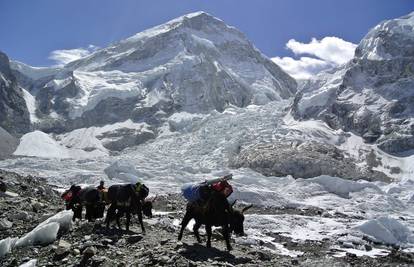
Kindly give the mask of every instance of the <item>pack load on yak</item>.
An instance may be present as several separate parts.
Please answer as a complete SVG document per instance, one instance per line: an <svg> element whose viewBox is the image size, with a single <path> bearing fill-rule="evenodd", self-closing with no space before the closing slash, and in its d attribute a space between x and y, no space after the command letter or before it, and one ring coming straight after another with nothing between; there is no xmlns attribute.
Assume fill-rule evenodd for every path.
<svg viewBox="0 0 414 267"><path fill-rule="evenodd" d="M232 174L230 174L225 176L211 180L207 180L201 183L194 184L190 183L185 184L181 189L182 191L182 195L190 202L205 202L211 194L212 191L219 192L227 198L232 194L233 190L232 186L227 181L232 179Z"/></svg>

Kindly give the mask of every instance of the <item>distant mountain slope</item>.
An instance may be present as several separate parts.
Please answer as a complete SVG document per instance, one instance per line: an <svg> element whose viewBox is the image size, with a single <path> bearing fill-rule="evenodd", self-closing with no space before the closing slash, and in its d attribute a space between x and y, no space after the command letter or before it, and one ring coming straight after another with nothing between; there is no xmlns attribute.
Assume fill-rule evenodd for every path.
<svg viewBox="0 0 414 267"><path fill-rule="evenodd" d="M51 70L36 70L17 64L15 69L27 78L40 77L29 89L36 99L37 107L36 113L40 119L36 127L46 131L59 132L96 125L101 126L131 119L135 122L144 122L155 124L177 111L184 111L194 113L204 113L213 110L222 111L230 105L242 107L252 104L262 104L294 96L296 89L296 82L269 59L258 51L241 32L204 12L198 12L183 16L130 37L106 48L98 50L91 55L68 64L56 74ZM46 75L53 73L53 78L44 80Z"/></svg>
<svg viewBox="0 0 414 267"><path fill-rule="evenodd" d="M301 119L316 118L324 120L331 126L335 128L342 128L348 131L352 131L362 136L369 142L376 142L383 151L395 154L408 152L414 148L414 12L401 18L385 21L373 28L360 43L356 50L354 59L347 64L335 70L323 73L309 82L296 97L293 109L294 116Z"/></svg>

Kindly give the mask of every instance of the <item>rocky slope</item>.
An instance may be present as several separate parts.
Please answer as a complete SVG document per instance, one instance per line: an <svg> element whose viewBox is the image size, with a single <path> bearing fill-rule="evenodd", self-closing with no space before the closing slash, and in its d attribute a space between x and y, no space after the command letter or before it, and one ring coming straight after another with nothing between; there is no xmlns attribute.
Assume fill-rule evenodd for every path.
<svg viewBox="0 0 414 267"><path fill-rule="evenodd" d="M375 143L386 152L394 154L409 153L414 147L413 117L414 77L414 36L413 32L414 24L414 12L401 18L385 21L373 28L360 43L356 50L354 59L349 63L334 70L320 74L314 79L310 81L296 97L293 107L295 117L304 120L311 118L317 118L325 121L332 127L354 132L364 137L367 142Z"/></svg>
<svg viewBox="0 0 414 267"><path fill-rule="evenodd" d="M389 255L375 258L358 257L349 252L345 257L330 257L342 249L328 249L335 241L329 240L300 242L282 235L275 234L274 239L284 244L285 248L304 251L303 255L296 257L271 253L272 244L265 241L257 244L244 243L236 239L236 244L233 244L234 249L231 253L225 252L225 246L218 232L214 232L213 249L208 249L202 244L197 244L191 234L187 231L182 242L176 242L178 228L177 222L181 220L183 208L185 204L182 198L176 195L167 195L159 197L155 204L156 213L154 219L145 219L147 233L142 235L135 220L130 232L123 231L115 228L107 230L102 226L101 221L90 223L83 221L74 225L71 231L59 234L57 240L50 245L17 248L13 249L11 253L0 259L0 265L5 266L16 266L32 259L37 259L37 266L196 266L324 266L328 265L343 266L363 265L368 266L408 266L414 262L413 253L406 253L395 249ZM62 209L63 205L59 198L59 194L43 179L31 176L25 177L9 172L0 171L1 181L7 184L9 191L19 195L0 195L1 200L0 205L3 212L0 216L1 225L0 240L10 236L20 236L32 229L39 223ZM304 210L292 208L282 208L268 209L257 207L252 212L258 214L300 214L310 216L325 216L323 209L310 209ZM382 246L379 244L365 245L367 250ZM335 216L345 216L343 213Z"/></svg>

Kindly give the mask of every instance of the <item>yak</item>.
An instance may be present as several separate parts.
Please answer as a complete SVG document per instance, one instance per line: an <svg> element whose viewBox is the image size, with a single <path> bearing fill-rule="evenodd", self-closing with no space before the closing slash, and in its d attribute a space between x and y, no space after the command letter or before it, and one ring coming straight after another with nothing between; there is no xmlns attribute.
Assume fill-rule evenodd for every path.
<svg viewBox="0 0 414 267"><path fill-rule="evenodd" d="M84 205L86 209L86 214L85 216L88 221L98 218L102 218L105 206L102 200L101 192L94 187L90 187L82 188L76 185L72 185L69 190L65 191L62 195L62 198L66 200L66 209L68 210L70 209L74 211L73 221L82 218L82 211Z"/></svg>
<svg viewBox="0 0 414 267"><path fill-rule="evenodd" d="M204 203L201 203L196 201L187 203L186 212L182 221L178 240L182 240L183 233L185 228L191 219L195 219L195 223L193 229L194 234L198 242L201 243L201 239L198 231L203 223L205 226L207 237L206 247L210 248L211 244L212 226L221 226L224 239L225 239L226 245L228 251L232 250L230 242L230 236L233 231L238 235L244 235L244 228L243 224L244 220L244 212L253 206L251 205L246 207L241 211L233 209L234 202L231 206L228 202L226 197L222 193L212 190L210 195Z"/></svg>
<svg viewBox="0 0 414 267"><path fill-rule="evenodd" d="M149 190L145 185L141 184L122 184L118 185L113 185L109 187L107 197L110 204L107 214L105 222L106 222L106 227L109 228L109 223L115 218L119 229L121 229L120 222L120 217L126 214L126 230L129 231L130 220L131 218L131 213L137 213L139 222L141 226L142 232L145 233L145 228L143 222L142 214L151 218L152 216L152 202L156 199L150 200L145 200L148 194Z"/></svg>

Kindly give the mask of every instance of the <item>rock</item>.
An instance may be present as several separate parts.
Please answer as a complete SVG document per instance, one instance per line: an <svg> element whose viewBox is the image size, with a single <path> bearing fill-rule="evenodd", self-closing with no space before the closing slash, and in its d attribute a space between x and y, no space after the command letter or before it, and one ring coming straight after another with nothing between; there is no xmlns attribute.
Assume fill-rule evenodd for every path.
<svg viewBox="0 0 414 267"><path fill-rule="evenodd" d="M61 260L65 258L70 252L71 244L66 241L62 240L60 240L56 249L55 250L55 254L53 258L55 262L56 261Z"/></svg>
<svg viewBox="0 0 414 267"><path fill-rule="evenodd" d="M164 239L160 241L160 245L164 245L170 241L170 239Z"/></svg>
<svg viewBox="0 0 414 267"><path fill-rule="evenodd" d="M26 221L30 220L30 214L29 216L28 212L24 211L19 211L16 213L11 215L10 217L15 220L21 220Z"/></svg>
<svg viewBox="0 0 414 267"><path fill-rule="evenodd" d="M0 192L6 192L7 191L7 187L5 182L1 181L0 182Z"/></svg>
<svg viewBox="0 0 414 267"><path fill-rule="evenodd" d="M86 248L83 252L83 253L84 258L87 258L88 259L95 255L97 253L97 249L93 246L90 246Z"/></svg>
<svg viewBox="0 0 414 267"><path fill-rule="evenodd" d="M73 254L76 255L80 255L80 250L75 248L74 250L73 248Z"/></svg>
<svg viewBox="0 0 414 267"><path fill-rule="evenodd" d="M364 247L366 251L371 251L372 250L372 246L365 244Z"/></svg>
<svg viewBox="0 0 414 267"><path fill-rule="evenodd" d="M32 208L33 211L37 213L39 211L44 207L44 204L43 204L39 202L35 202L31 204Z"/></svg>
<svg viewBox="0 0 414 267"><path fill-rule="evenodd" d="M344 242L342 245L342 247L347 248L354 248L353 244L348 242Z"/></svg>
<svg viewBox="0 0 414 267"><path fill-rule="evenodd" d="M103 239L102 238L101 243L104 245L106 245L115 243L115 241L111 239L107 238Z"/></svg>
<svg viewBox="0 0 414 267"><path fill-rule="evenodd" d="M143 236L141 235L130 235L132 236L128 236L126 239L127 242L131 244L139 242L141 239L142 241Z"/></svg>
<svg viewBox="0 0 414 267"><path fill-rule="evenodd" d="M13 225L13 223L9 221L5 218L1 218L3 219L0 219L0 230L10 229Z"/></svg>

